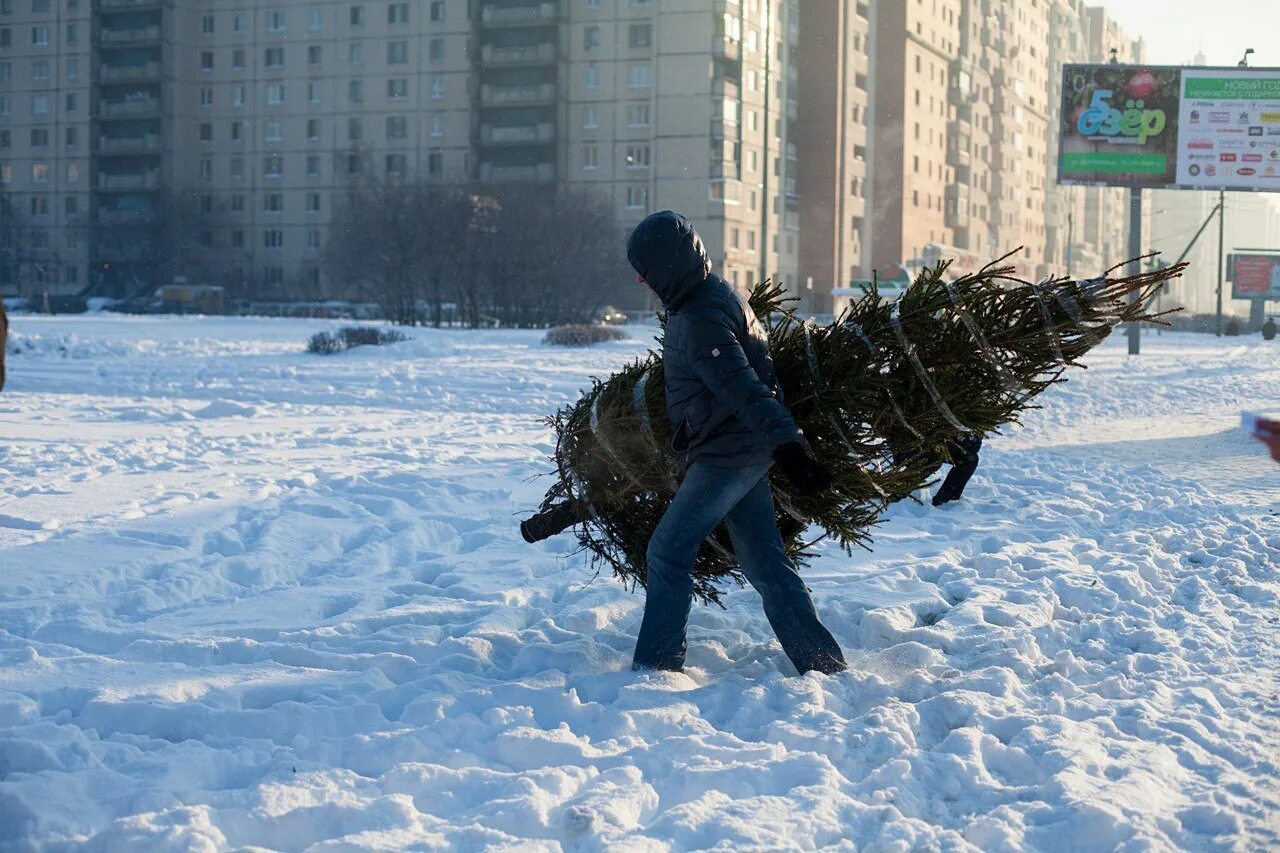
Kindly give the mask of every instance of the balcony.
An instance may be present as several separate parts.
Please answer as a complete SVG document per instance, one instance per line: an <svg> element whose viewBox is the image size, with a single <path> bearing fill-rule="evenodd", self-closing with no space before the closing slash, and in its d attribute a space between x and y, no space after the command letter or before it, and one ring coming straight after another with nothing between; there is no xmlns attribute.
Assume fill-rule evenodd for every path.
<svg viewBox="0 0 1280 853"><path fill-rule="evenodd" d="M160 153L160 138L158 134L148 134L143 136L125 137L99 137L97 153L103 156L126 156L140 154Z"/></svg>
<svg viewBox="0 0 1280 853"><path fill-rule="evenodd" d="M161 29L157 24L143 28L123 30L102 29L99 33L99 44L106 46L134 46L159 42L161 37Z"/></svg>
<svg viewBox="0 0 1280 853"><path fill-rule="evenodd" d="M488 145L514 145L548 143L555 138L555 128L553 123L548 122L531 125L509 126L499 126L484 124L480 127L482 143Z"/></svg>
<svg viewBox="0 0 1280 853"><path fill-rule="evenodd" d="M103 208L98 211L98 222L105 225L139 225L147 223L151 215L151 210L116 210Z"/></svg>
<svg viewBox="0 0 1280 853"><path fill-rule="evenodd" d="M717 57L734 62L741 62L741 42L736 40L732 40L725 38L717 37L714 42L714 52Z"/></svg>
<svg viewBox="0 0 1280 853"><path fill-rule="evenodd" d="M98 82L105 84L158 81L160 77L160 65L156 62L149 62L138 65L131 65L115 66L104 64L99 67Z"/></svg>
<svg viewBox="0 0 1280 853"><path fill-rule="evenodd" d="M541 163L530 165L501 165L489 163L480 163L480 177L482 181L494 183L539 182L548 182L554 179L554 166L550 163Z"/></svg>
<svg viewBox="0 0 1280 853"><path fill-rule="evenodd" d="M552 83L542 83L511 86L483 85L481 89L481 104L487 106L547 104L555 103L557 96L556 85Z"/></svg>
<svg viewBox="0 0 1280 853"><path fill-rule="evenodd" d="M122 101L101 101L98 105L98 118L103 119L130 119L151 117L159 114L160 100L153 97L142 98Z"/></svg>
<svg viewBox="0 0 1280 853"><path fill-rule="evenodd" d="M97 189L101 191L139 191L154 190L159 188L159 174L153 171L139 173L99 174Z"/></svg>
<svg viewBox="0 0 1280 853"><path fill-rule="evenodd" d="M487 66L509 66L554 64L556 60L556 44L548 42L530 45L512 46L484 45L481 52L482 65Z"/></svg>
<svg viewBox="0 0 1280 853"><path fill-rule="evenodd" d="M535 4L518 6L502 6L487 4L482 8L481 17L482 25L490 27L529 26L545 26L556 22L558 15L557 5L552 2L544 2Z"/></svg>
<svg viewBox="0 0 1280 853"><path fill-rule="evenodd" d="M160 8L163 0L96 0L95 5L98 11L140 11Z"/></svg>

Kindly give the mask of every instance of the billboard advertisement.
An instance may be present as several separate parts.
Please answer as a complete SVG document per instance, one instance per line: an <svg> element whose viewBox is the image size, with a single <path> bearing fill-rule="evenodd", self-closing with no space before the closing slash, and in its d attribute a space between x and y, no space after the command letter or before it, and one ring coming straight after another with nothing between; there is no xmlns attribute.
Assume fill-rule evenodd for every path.
<svg viewBox="0 0 1280 853"><path fill-rule="evenodd" d="M1280 69L1104 65L1065 65L1061 119L1058 179L1060 184L1170 189L1280 191Z"/></svg>
<svg viewBox="0 0 1280 853"><path fill-rule="evenodd" d="M1268 300L1280 300L1280 252L1258 252L1249 251L1232 253L1228 257L1228 277L1232 282L1232 299Z"/></svg>

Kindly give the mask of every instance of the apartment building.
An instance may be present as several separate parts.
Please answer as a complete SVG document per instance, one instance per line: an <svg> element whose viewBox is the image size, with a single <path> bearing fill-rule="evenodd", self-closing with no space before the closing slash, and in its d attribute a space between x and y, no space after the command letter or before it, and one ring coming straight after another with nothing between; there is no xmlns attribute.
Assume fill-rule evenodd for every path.
<svg viewBox="0 0 1280 853"><path fill-rule="evenodd" d="M80 288L89 276L90 251L86 224L92 197L92 117L90 0L0 0L0 192L8 208L0 211L5 246L0 246L0 278L28 281L33 289L57 291Z"/></svg>
<svg viewBox="0 0 1280 853"><path fill-rule="evenodd" d="M619 222L627 229L650 211L669 208L683 211L697 222L716 267L726 279L745 290L766 277L796 287L799 250L798 158L793 127L798 117L798 68L792 60L799 42L799 3L773 0L587 0L566 0L558 83L564 93L559 114L563 142L547 171L557 171L567 185L589 187L614 199Z"/></svg>
<svg viewBox="0 0 1280 853"><path fill-rule="evenodd" d="M125 294L151 273L128 249L170 206L196 207L203 223L199 243L227 267L230 282L246 293L315 297L341 286L323 279L322 250L333 211L354 181L422 178L457 183L539 182L551 186L588 186L612 198L623 230L656 208L679 208L698 220L718 268L743 289L768 276L795 286L799 253L798 154L793 135L798 108L799 5L792 0L430 0L426 2L302 0L0 0L0 32L6 33L0 107L8 112L0 164L5 189L59 245L59 270L46 270L39 286L76 292L92 281L102 293Z"/></svg>
<svg viewBox="0 0 1280 853"><path fill-rule="evenodd" d="M867 54L870 7L865 3L848 0L833 0L829 3L806 6L800 25L799 105L796 140L801 221L799 271L802 306L816 312L830 310L829 294L862 275L868 165L868 94L870 65Z"/></svg>

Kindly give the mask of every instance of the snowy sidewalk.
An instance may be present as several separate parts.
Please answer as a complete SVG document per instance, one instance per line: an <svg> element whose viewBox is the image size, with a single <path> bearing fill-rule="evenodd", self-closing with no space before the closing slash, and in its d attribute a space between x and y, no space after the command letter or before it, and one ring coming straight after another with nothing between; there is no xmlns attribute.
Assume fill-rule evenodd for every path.
<svg viewBox="0 0 1280 853"><path fill-rule="evenodd" d="M1009 434L991 441L964 501L941 509L896 505L871 554L826 549L805 573L823 618L848 652L853 671L834 678L794 675L749 589L693 613L688 674L638 676L626 670L644 598L590 572L563 536L532 548L520 541L515 521L541 497L550 434L536 423L587 383L644 350L647 338L578 352L541 347L537 333L417 331L408 343L322 359L300 351L323 321L15 316L10 383L0 400L0 842L175 850L336 846L549 849L1077 849L1268 849L1280 842L1280 468L1236 429L1240 409L1280 409L1280 346L1180 335L1149 336L1137 363L1108 343Z"/></svg>

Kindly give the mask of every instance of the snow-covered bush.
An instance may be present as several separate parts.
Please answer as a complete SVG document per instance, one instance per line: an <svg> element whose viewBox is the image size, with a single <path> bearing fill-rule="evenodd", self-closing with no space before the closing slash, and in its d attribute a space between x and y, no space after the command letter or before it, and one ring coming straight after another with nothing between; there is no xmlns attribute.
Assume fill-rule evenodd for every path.
<svg viewBox="0 0 1280 853"><path fill-rule="evenodd" d="M626 332L616 327L601 325L572 324L554 327L547 332L544 340L545 344L560 346L586 346L602 342L623 340L629 337Z"/></svg>
<svg viewBox="0 0 1280 853"><path fill-rule="evenodd" d="M357 346L393 344L407 340L405 335L397 331L367 326L348 326L333 332L319 332L312 336L308 343L307 351L316 354L335 354Z"/></svg>

